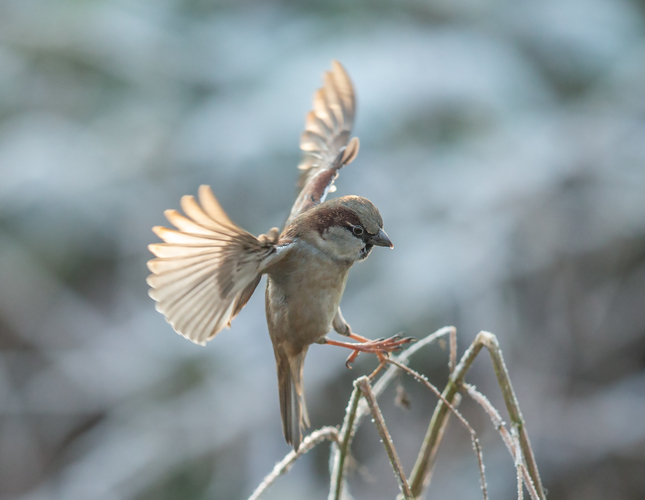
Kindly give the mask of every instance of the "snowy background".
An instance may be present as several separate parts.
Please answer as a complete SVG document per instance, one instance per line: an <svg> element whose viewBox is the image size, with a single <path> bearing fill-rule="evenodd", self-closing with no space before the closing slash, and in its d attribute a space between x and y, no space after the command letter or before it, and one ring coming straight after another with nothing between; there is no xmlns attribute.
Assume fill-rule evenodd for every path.
<svg viewBox="0 0 645 500"><path fill-rule="evenodd" d="M460 353L482 328L498 334L550 499L645 499L645 3L637 0L562 0L499 2L489 0L270 2L209 2L205 0L0 0L0 498L15 500L109 500L244 499L288 450L281 433L274 360L265 322L262 287L232 326L203 349L174 334L147 296L147 244L158 241L149 228L164 223L163 209L179 207L179 198L209 183L232 219L256 235L284 222L294 198L299 135L314 92L333 58L342 61L354 82L359 100L355 134L361 138L361 154L338 178L338 193L368 196L380 209L396 250L378 250L352 270L343 302L344 315L357 333L376 338L404 331L419 338L449 323L458 327ZM315 345L308 356L305 378L313 427L340 424L353 377L370 372L376 360L362 355L350 373L344 366L346 351ZM467 432L453 421L443 444L427 498L480 499L476 463ZM394 406L394 386L382 397L383 410L406 471L410 471L436 399L412 380L400 379L413 400L410 412ZM394 499L398 489L376 431L367 421L357 436L353 450L359 466L349 482L356 500ZM462 410L481 435L491 498L515 499L515 471L511 460L487 417L467 400ZM326 444L301 461L265 495L267 499L325 499L328 477ZM447 353L434 345L412 363L440 386L447 380ZM468 378L502 407L490 361L484 355Z"/></svg>

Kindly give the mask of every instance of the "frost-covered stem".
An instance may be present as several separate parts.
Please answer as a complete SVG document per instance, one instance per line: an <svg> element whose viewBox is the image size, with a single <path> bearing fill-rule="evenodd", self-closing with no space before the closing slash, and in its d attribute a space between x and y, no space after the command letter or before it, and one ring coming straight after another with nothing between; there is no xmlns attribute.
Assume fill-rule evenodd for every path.
<svg viewBox="0 0 645 500"><path fill-rule="evenodd" d="M498 411L483 394L478 391L473 385L467 384L462 384L468 393L476 402L480 404L489 415L495 428L499 431L500 435L513 459L517 467L519 461L521 473L530 496L532 500L539 500L538 494L525 466L522 457L521 449L519 446L519 439L514 440L505 425Z"/></svg>
<svg viewBox="0 0 645 500"><path fill-rule="evenodd" d="M435 463L436 453L441 441L446 422L450 414L449 408L444 401L448 402L454 406L455 397L464 377L484 345L476 339L469 347L450 376L448 382L434 411L420 451L410 477L410 485L413 495L419 498L424 488L428 484L429 476Z"/></svg>
<svg viewBox="0 0 645 500"><path fill-rule="evenodd" d="M456 336L456 329L452 326L448 326L442 328L420 340L404 351L400 355L392 358L403 365L407 365L410 357L424 347L430 344L439 338L447 335ZM391 365L388 369L373 386L372 390L376 398L379 397L396 376L399 371L398 367ZM355 430L359 425L361 421L369 412L366 401L361 400L358 407L357 414L354 424Z"/></svg>
<svg viewBox="0 0 645 500"><path fill-rule="evenodd" d="M470 433L472 444L477 457L480 475L481 488L484 500L488 499L486 482L484 468L482 451L475 431L472 427L459 411L451 403L444 399L442 395L439 391L425 376L420 374L407 366L401 365L396 361L390 360L391 363L397 365L401 369L407 372L417 380L421 382L434 392L443 402L448 408L458 419Z"/></svg>
<svg viewBox="0 0 645 500"><path fill-rule="evenodd" d="M498 380L511 422L512 426L517 428L520 445L522 451L524 462L540 499L546 500L546 496L543 487L524 421L519 406L516 396L513 390L509 375L503 359L501 351L496 336L490 332L482 331L477 336L474 343L479 343L486 346L492 359L494 370Z"/></svg>
<svg viewBox="0 0 645 500"><path fill-rule="evenodd" d="M449 358L449 371L452 375L455 369L457 361L457 337L456 332L457 334L455 327L450 331L449 340L450 345Z"/></svg>
<svg viewBox="0 0 645 500"><path fill-rule="evenodd" d="M361 393L355 382L354 387L347 409L342 427L340 431L339 444L333 447L335 450L333 454L333 462L330 485L329 500L340 500L341 498L344 476L344 466L351 441L355 430L354 423Z"/></svg>
<svg viewBox="0 0 645 500"><path fill-rule="evenodd" d="M518 500L523 500L523 489L522 474L523 464L521 449L519 441L519 437L516 431L516 427L513 427L512 430L513 446L515 453L515 462L517 478L518 496Z"/></svg>
<svg viewBox="0 0 645 500"><path fill-rule="evenodd" d="M440 338L449 334L451 338L456 337L456 329L452 326L447 326L442 328L427 336L421 339L394 358L396 360L402 364L407 364L411 356L423 348ZM395 378L399 371L398 367L391 365L372 387L372 391L377 399ZM336 500L337 497L333 497L332 494L336 494L336 490L338 482L334 479L338 477L335 471L339 458L340 449L336 446L332 446L332 456L330 457L331 479L329 500ZM366 401L359 398L357 409L353 418L353 425L349 436L353 437L362 419L369 414L369 409ZM340 435L343 436L344 425ZM352 408L350 403L347 410ZM347 421L347 413L345 418Z"/></svg>
<svg viewBox="0 0 645 500"><path fill-rule="evenodd" d="M404 496L404 500L414 500L397 453L395 449L381 412L367 377L361 377L355 381L362 393L369 407L378 431L395 474L400 489Z"/></svg>
<svg viewBox="0 0 645 500"><path fill-rule="evenodd" d="M264 491L280 476L289 471L291 467L298 458L306 453L322 441L329 440L338 442L339 438L338 431L335 427L324 427L313 432L303 440L297 452L292 451L285 456L282 461L278 462L270 473L266 476L262 482L251 495L248 500L257 500Z"/></svg>

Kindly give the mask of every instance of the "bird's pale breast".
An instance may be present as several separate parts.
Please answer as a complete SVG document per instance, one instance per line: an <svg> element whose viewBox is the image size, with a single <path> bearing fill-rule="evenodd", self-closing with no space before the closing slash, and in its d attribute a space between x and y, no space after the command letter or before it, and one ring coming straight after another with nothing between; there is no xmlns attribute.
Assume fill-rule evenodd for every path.
<svg viewBox="0 0 645 500"><path fill-rule="evenodd" d="M324 337L332 328L331 324L336 314L345 287L348 271L352 264L335 261L322 252L314 251L308 247L295 249L273 269L269 270L266 297L266 310L269 329L273 342L283 343L293 349L294 353Z"/></svg>

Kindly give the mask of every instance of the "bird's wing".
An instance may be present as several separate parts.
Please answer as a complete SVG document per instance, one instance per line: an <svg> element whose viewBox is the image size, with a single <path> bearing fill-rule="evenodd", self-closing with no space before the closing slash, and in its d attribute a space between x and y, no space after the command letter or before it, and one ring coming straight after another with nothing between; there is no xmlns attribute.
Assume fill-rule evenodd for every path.
<svg viewBox="0 0 645 500"><path fill-rule="evenodd" d="M165 243L148 245L150 250L157 258L148 261L148 267L152 273L147 280L151 288L148 294L157 302L156 307L177 332L194 342L203 345L232 321L249 299L259 282L264 269L284 256L290 247L290 242L279 240L278 229L274 228L265 235L256 237L235 225L220 206L209 186L202 185L199 189L199 203L191 196L182 196L181 205L186 217L174 210L167 210L164 215L178 230L158 226L152 229Z"/></svg>
<svg viewBox="0 0 645 500"><path fill-rule="evenodd" d="M358 138L349 139L355 116L356 104L353 86L346 72L340 63L334 60L331 71L324 73L324 86L315 92L313 100L313 110L307 114L305 128L300 141L300 148L303 152L303 158L298 168L302 171L298 185L301 191L293 206L287 225L300 214L314 206L323 202L328 192L334 190L333 182L338 175L338 170L353 160L358 153L359 143Z"/></svg>

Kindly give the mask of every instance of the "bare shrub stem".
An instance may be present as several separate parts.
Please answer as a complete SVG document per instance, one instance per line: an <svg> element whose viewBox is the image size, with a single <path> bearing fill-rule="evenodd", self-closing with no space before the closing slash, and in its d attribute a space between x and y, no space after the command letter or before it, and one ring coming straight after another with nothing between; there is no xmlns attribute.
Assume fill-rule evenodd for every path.
<svg viewBox="0 0 645 500"><path fill-rule="evenodd" d="M327 426L313 432L303 440L297 452L293 451L289 453L279 462L275 466L251 495L248 500L257 500L264 491L279 477L289 471L297 459L312 449L318 444L326 440L331 440L335 442L339 441L338 430L334 427Z"/></svg>
<svg viewBox="0 0 645 500"><path fill-rule="evenodd" d="M455 327L451 326L446 326L425 337L409 347L394 359L403 365L407 364L411 356L423 348L442 337L449 335L451 339L450 345L456 345L456 333ZM328 500L340 500L344 478L339 478L338 473L344 474L344 468L340 467L339 461L347 459L343 455L342 459L338 446L332 445L332 457L330 458L331 470L330 492ZM398 366L391 365L372 387L372 391L377 399L395 378L399 371ZM367 403L364 399L357 398L356 402L358 406L351 417L352 425L347 436L351 440L362 420L366 416L370 413ZM341 436L345 436L345 424L348 420L348 414L346 414L345 421L341 430ZM353 401L354 392L350 398L350 402ZM351 402L348 406L348 410L352 408ZM349 453L347 448L345 454Z"/></svg>
<svg viewBox="0 0 645 500"><path fill-rule="evenodd" d="M406 366L411 356L429 344L446 335L451 337L456 336L456 327L448 326L440 329L415 343L393 359ZM373 386L372 390L377 399L387 387L394 379L400 370L397 366L391 365ZM357 428L362 418L369 414L369 410L365 401L361 400L358 407L357 416L354 424Z"/></svg>
<svg viewBox="0 0 645 500"><path fill-rule="evenodd" d="M447 384L436 406L410 477L410 486L414 495L418 497L422 494L423 490L429 483L430 474L433 469L436 458L436 453L441 442L447 419L450 415L449 408L444 401L448 402L454 406L456 396L460 385L465 375L484 345L476 339L466 351L450 376Z"/></svg>
<svg viewBox="0 0 645 500"><path fill-rule="evenodd" d="M334 458L332 466L330 487L329 500L340 500L342 494L343 482L345 475L345 462L354 433L355 429L354 422L361 394L360 390L354 381L354 387L346 412L344 421L340 431L339 444L334 447L336 452L332 452Z"/></svg>
<svg viewBox="0 0 645 500"><path fill-rule="evenodd" d="M483 394L478 391L473 385L467 384L463 384L470 397L483 407L490 417L494 426L499 432L515 464L525 483L532 500L539 500L538 494L525 466L519 444L519 438L515 439L507 429L498 411Z"/></svg>
<svg viewBox="0 0 645 500"><path fill-rule="evenodd" d="M521 449L519 441L519 437L516 431L515 426L512 429L513 446L515 457L515 462L517 478L518 496L518 500L523 500L523 492L522 471L525 468L523 463Z"/></svg>
<svg viewBox="0 0 645 500"><path fill-rule="evenodd" d="M406 366L402 365L395 360L389 360L389 362L397 366L411 375L417 380L421 382L434 392L460 421L468 431L471 437L471 441L477 458L480 475L480 480L482 492L484 500L488 500L487 487L485 476L483 460L483 456L480 444L474 429L455 407L455 406L443 398L442 394L440 392L425 376Z"/></svg>
<svg viewBox="0 0 645 500"><path fill-rule="evenodd" d="M428 477L432 469L436 452L441 440L440 430L443 425L443 421L449 416L448 407L444 401L452 403L457 392L462 386L466 374L482 348L486 347L489 352L502 394L513 426L517 427L522 454L530 477L540 500L546 500L539 474L526 429L512 385L496 337L491 333L483 331L478 334L473 342L466 351L452 374L442 394L442 398L437 404L410 478L410 484L414 495L419 496L428 482Z"/></svg>
<svg viewBox="0 0 645 500"><path fill-rule="evenodd" d="M383 366L383 362L370 377L361 377L354 381L354 387L340 432L334 427L323 427L304 439L298 452L291 452L269 473L248 500L255 500L281 475L287 472L297 459L325 439L333 441L330 459L331 477L329 500L339 500L343 497L345 469L352 440L362 418L371 413L393 469L402 494L398 497L410 500L418 499L429 484L437 453L452 412L468 430L478 461L483 498L488 499L481 447L474 429L456 409L461 400L460 391L467 392L488 413L514 460L518 482L518 499L523 500L523 482L532 500L547 500L545 495L522 415L495 335L484 331L480 332L457 364L457 352L456 331L454 327L445 327L423 339L400 355L386 360L390 366L373 387L369 381ZM406 477L377 403L377 399L400 370L407 372L430 388L439 398L409 480ZM449 361L450 377L442 393L422 375L406 366L410 356L425 346L445 335L449 335L450 353ZM511 422L511 432L507 429L498 411L483 394L463 381L473 362L483 347L488 349Z"/></svg>
<svg viewBox="0 0 645 500"><path fill-rule="evenodd" d="M452 328L449 335L450 348L449 353L449 371L452 375L456 367L457 361L457 340L456 329Z"/></svg>
<svg viewBox="0 0 645 500"><path fill-rule="evenodd" d="M517 428L518 435L523 457L530 476L540 499L545 500L546 497L526 428L515 393L512 387L511 380L504 362L499 344L495 335L489 332L482 331L477 336L474 343L479 342L486 346L489 352L502 394L508 411L512 426Z"/></svg>
<svg viewBox="0 0 645 500"><path fill-rule="evenodd" d="M381 412L367 377L361 377L355 381L362 393L370 409L376 427L380 436L393 469L400 489L403 494L405 500L415 500L410 489L397 453L395 449Z"/></svg>

